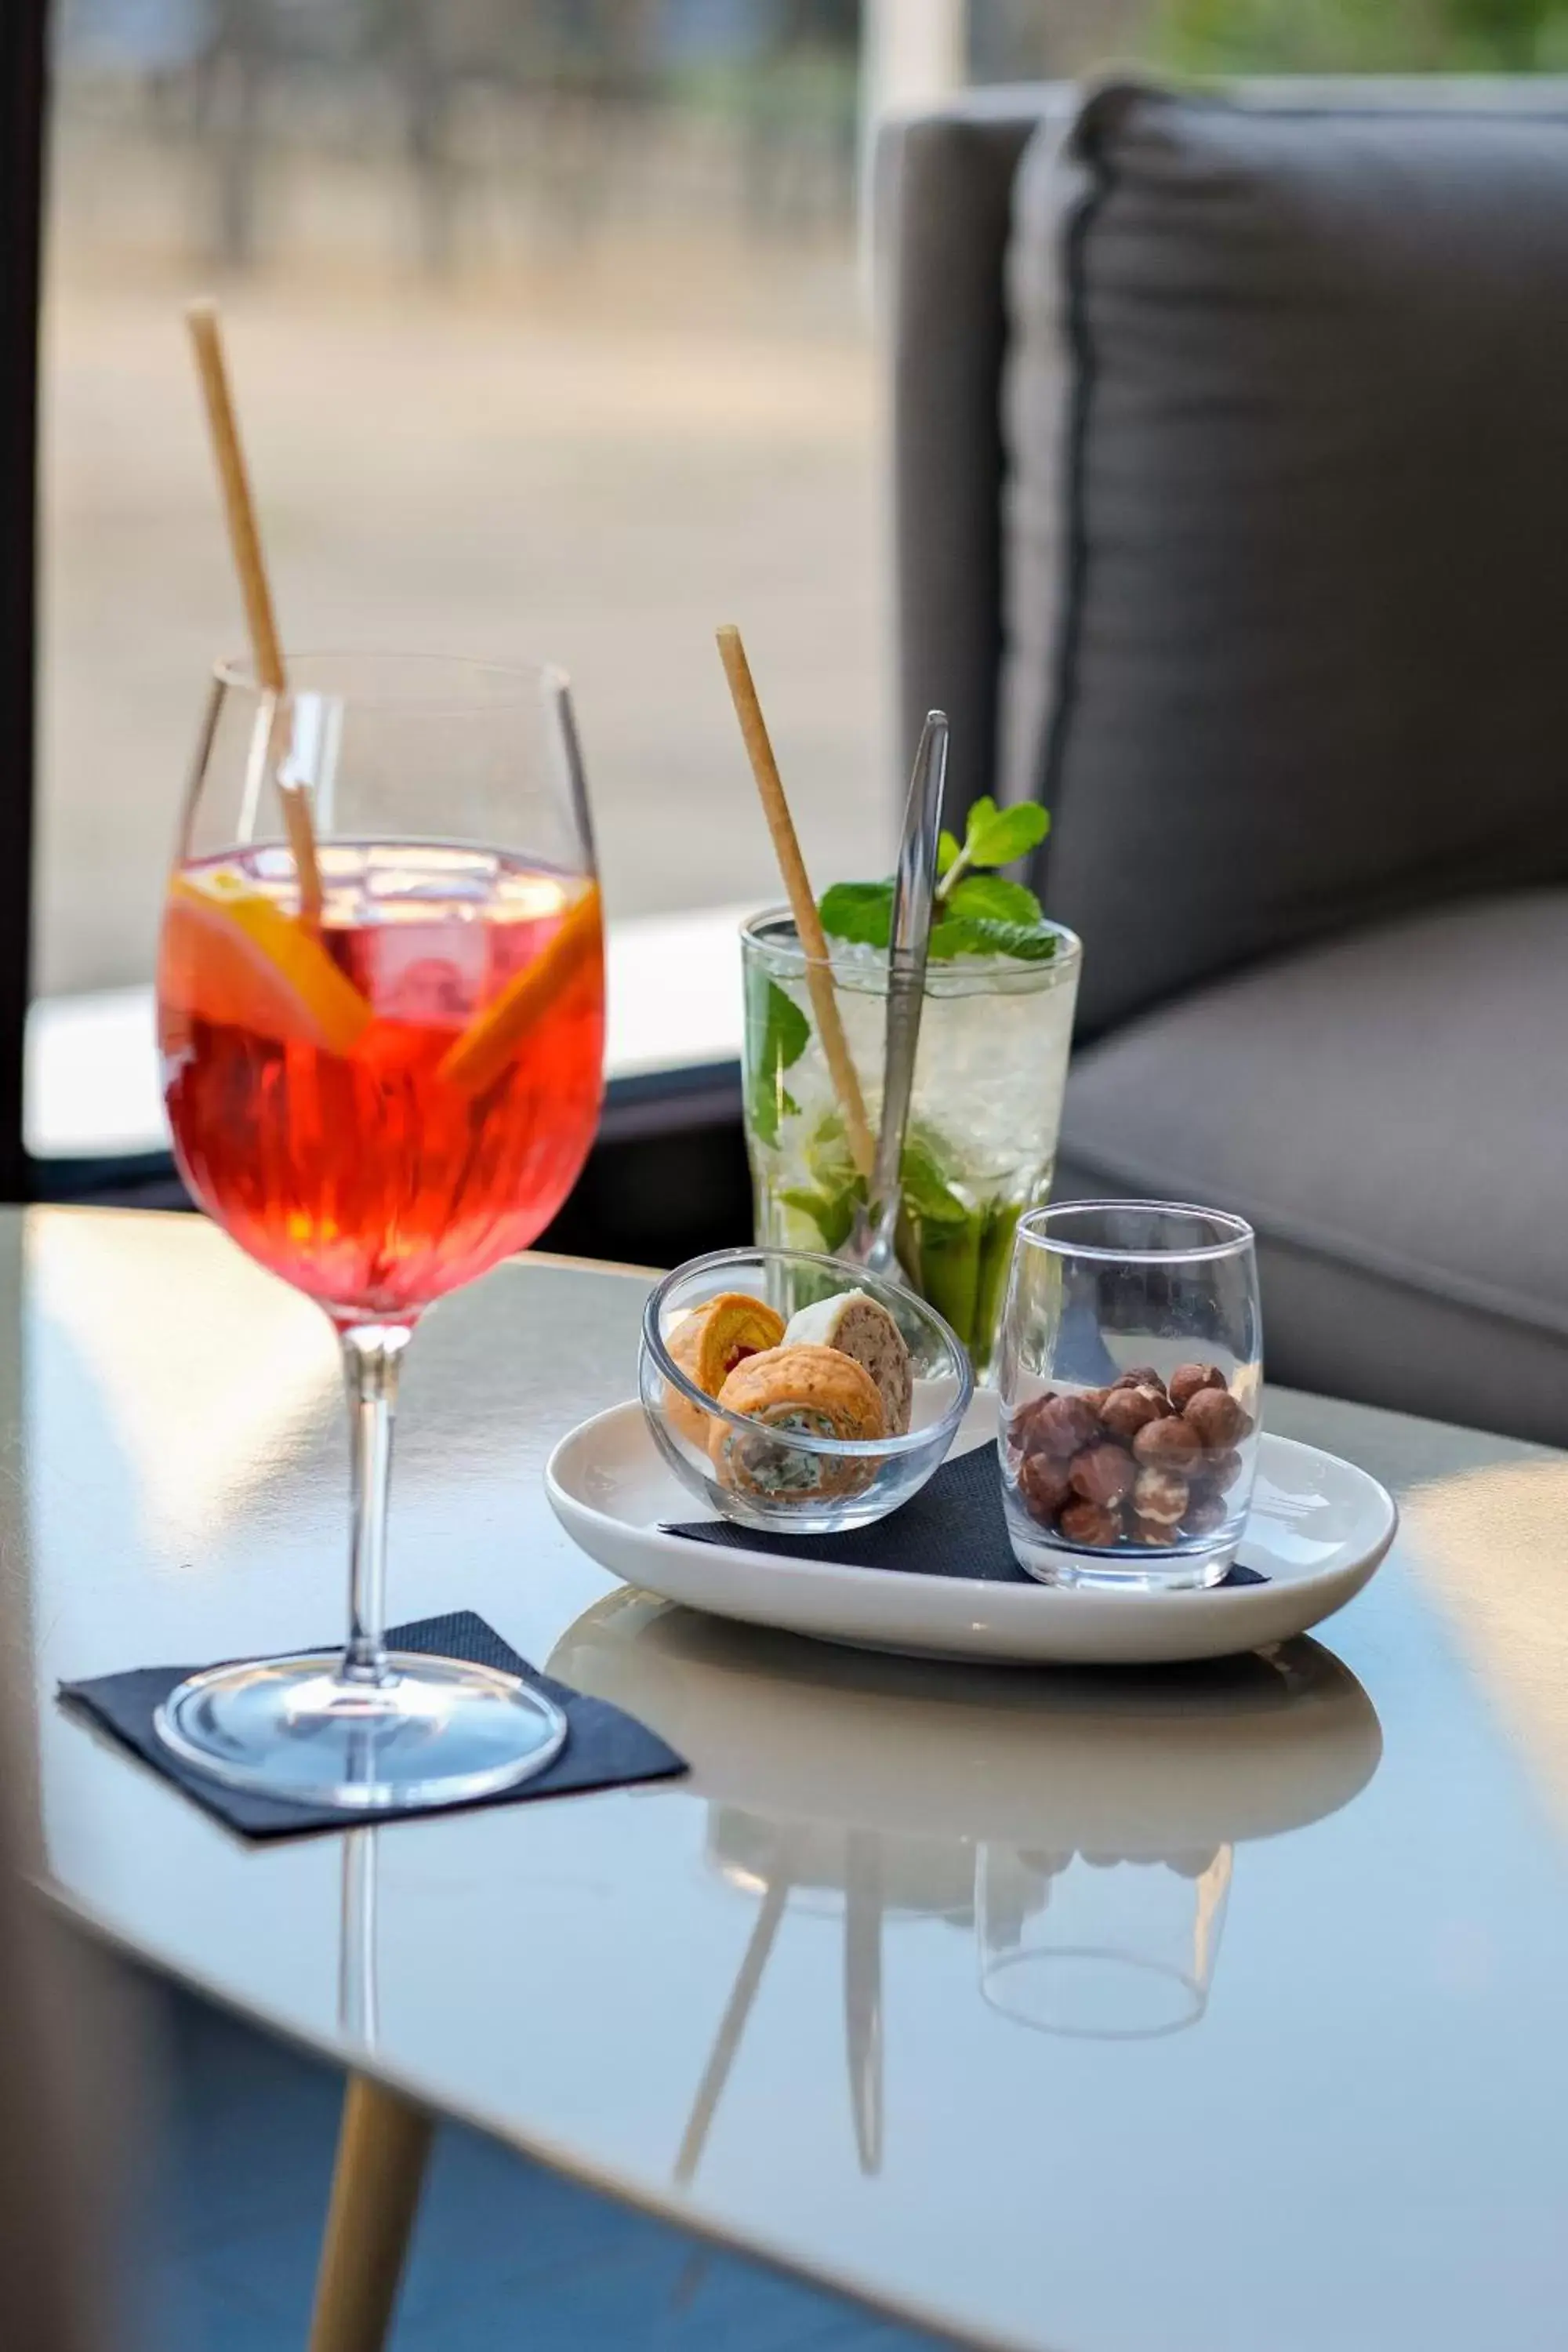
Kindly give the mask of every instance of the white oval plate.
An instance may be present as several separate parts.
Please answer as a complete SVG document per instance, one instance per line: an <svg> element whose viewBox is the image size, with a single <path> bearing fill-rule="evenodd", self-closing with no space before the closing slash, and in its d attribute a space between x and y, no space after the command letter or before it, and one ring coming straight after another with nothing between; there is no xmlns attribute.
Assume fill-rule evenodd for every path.
<svg viewBox="0 0 1568 2352"><path fill-rule="evenodd" d="M556 1445L544 1473L550 1503L567 1533L591 1557L627 1583L684 1605L835 1643L916 1654L999 1662L1143 1664L1207 1658L1253 1650L1296 1636L1342 1607L1367 1582L1388 1549L1397 1525L1397 1507L1384 1488L1366 1473L1314 1447L1264 1433L1257 1486L1239 1559L1268 1580L1266 1583L1156 1594L1102 1592L939 1577L766 1554L664 1533L662 1522L697 1520L703 1507L660 1459L636 1402L613 1408L576 1427ZM980 1391L953 1452L994 1435L995 1393Z"/></svg>

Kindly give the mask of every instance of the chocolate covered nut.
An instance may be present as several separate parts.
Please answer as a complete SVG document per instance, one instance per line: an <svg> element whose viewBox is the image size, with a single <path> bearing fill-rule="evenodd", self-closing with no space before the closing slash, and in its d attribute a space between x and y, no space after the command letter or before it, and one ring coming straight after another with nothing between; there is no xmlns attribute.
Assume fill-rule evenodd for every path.
<svg viewBox="0 0 1568 2352"><path fill-rule="evenodd" d="M1223 1523L1227 1514L1227 1507L1222 1494L1206 1491L1192 1496L1183 1524L1184 1532L1193 1536L1202 1536L1215 1531Z"/></svg>
<svg viewBox="0 0 1568 2352"><path fill-rule="evenodd" d="M1133 1443L1133 1453L1140 1465L1166 1468L1188 1475L1202 1457L1202 1447L1197 1435L1184 1420L1173 1415L1150 1422L1138 1431Z"/></svg>
<svg viewBox="0 0 1568 2352"><path fill-rule="evenodd" d="M1050 1394L1036 1402L1016 1419L1009 1435L1015 1445L1024 1453L1038 1452L1066 1461L1093 1441L1099 1433L1099 1417L1083 1397Z"/></svg>
<svg viewBox="0 0 1568 2352"><path fill-rule="evenodd" d="M1132 1459L1121 1446L1103 1443L1090 1446L1073 1459L1068 1475L1073 1490L1080 1498L1111 1507L1120 1504L1132 1486L1136 1473Z"/></svg>
<svg viewBox="0 0 1568 2352"><path fill-rule="evenodd" d="M1185 1408L1184 1417L1208 1453L1223 1453L1235 1446L1251 1427L1247 1414L1228 1390L1205 1389L1194 1394Z"/></svg>
<svg viewBox="0 0 1568 2352"><path fill-rule="evenodd" d="M1194 1396L1206 1390L1224 1390L1226 1384L1224 1373L1215 1365L1193 1362L1179 1366L1170 1378L1168 1391L1172 1402L1178 1412L1184 1411Z"/></svg>
<svg viewBox="0 0 1568 2352"><path fill-rule="evenodd" d="M1124 1444L1131 1444L1142 1426L1170 1414L1171 1409L1163 1391L1147 1386L1118 1386L1106 1397L1100 1417L1107 1431Z"/></svg>
<svg viewBox="0 0 1568 2352"><path fill-rule="evenodd" d="M1063 1504L1072 1497L1068 1465L1039 1451L1026 1455L1018 1471L1017 1490L1029 1514L1045 1525L1050 1525Z"/></svg>
<svg viewBox="0 0 1568 2352"><path fill-rule="evenodd" d="M1133 1513L1128 1520L1128 1539L1135 1543L1150 1547L1171 1548L1176 1539L1177 1531L1174 1526L1167 1522L1142 1517Z"/></svg>
<svg viewBox="0 0 1568 2352"><path fill-rule="evenodd" d="M1131 1495L1132 1508L1140 1517L1162 1523L1172 1528L1181 1520L1189 1507L1189 1488L1186 1479L1171 1471L1151 1467L1139 1470Z"/></svg>
<svg viewBox="0 0 1568 2352"><path fill-rule="evenodd" d="M1086 1499L1077 1499L1063 1508L1058 1523L1060 1533L1068 1542L1093 1549L1106 1549L1117 1544L1121 1535L1121 1515L1117 1510Z"/></svg>
<svg viewBox="0 0 1568 2352"><path fill-rule="evenodd" d="M1054 1397L1045 1397L1019 1409L1005 1424L1005 1437L1007 1454L1015 1466L1036 1447L1036 1423L1042 1406L1054 1401Z"/></svg>
<svg viewBox="0 0 1568 2352"><path fill-rule="evenodd" d="M1242 1468L1242 1457L1237 1451L1228 1450L1216 1455L1200 1456L1189 1475L1194 1488L1223 1495L1235 1482Z"/></svg>
<svg viewBox="0 0 1568 2352"><path fill-rule="evenodd" d="M1054 1401L1054 1391L1017 1408L1007 1420L1005 1434L1009 1448L1020 1454L1029 1450L1034 1423L1043 1406Z"/></svg>
<svg viewBox="0 0 1568 2352"><path fill-rule="evenodd" d="M1152 1367L1143 1366L1131 1368L1121 1375L1112 1385L1115 1389L1150 1387L1164 1394L1164 1385L1156 1370Z"/></svg>

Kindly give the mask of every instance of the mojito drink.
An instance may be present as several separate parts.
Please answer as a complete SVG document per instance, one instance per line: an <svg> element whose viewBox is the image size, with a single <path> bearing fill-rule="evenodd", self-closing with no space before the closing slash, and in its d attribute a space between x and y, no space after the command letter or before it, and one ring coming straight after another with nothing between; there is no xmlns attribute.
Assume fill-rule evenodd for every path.
<svg viewBox="0 0 1568 2352"><path fill-rule="evenodd" d="M907 1277L956 1329L983 1377L990 1364L1019 1213L1048 1197L1054 1168L1080 959L1078 939L1057 926L1048 957L962 956L929 966L905 1157L900 1254ZM847 1236L866 1187L856 1169L811 1006L805 954L787 912L758 917L742 933L746 987L745 1119L760 1242L835 1252ZM886 1011L886 956L874 946L830 941L835 992L873 1129L879 1121Z"/></svg>

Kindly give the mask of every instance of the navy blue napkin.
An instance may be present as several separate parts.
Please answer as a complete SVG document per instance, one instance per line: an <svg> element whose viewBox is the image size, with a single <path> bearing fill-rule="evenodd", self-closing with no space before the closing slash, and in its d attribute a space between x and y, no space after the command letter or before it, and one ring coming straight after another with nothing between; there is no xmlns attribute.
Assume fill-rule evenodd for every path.
<svg viewBox="0 0 1568 2352"><path fill-rule="evenodd" d="M531 1668L475 1612L465 1611L410 1622L389 1631L391 1648L483 1664L517 1676L563 1706L568 1719L567 1741L548 1768L530 1781L473 1801L478 1806L505 1804L679 1775L689 1769L684 1759L634 1717L605 1701L574 1691ZM184 1665L143 1668L59 1685L60 1699L86 1710L114 1737L208 1811L246 1836L258 1839L364 1825L425 1812L452 1812L468 1807L412 1807L374 1813L315 1804L291 1804L231 1789L185 1765L164 1749L153 1730L153 1713L173 1689L198 1668Z"/></svg>
<svg viewBox="0 0 1568 2352"><path fill-rule="evenodd" d="M752 1528L718 1518L667 1526L663 1531L699 1541L726 1545L781 1557L981 1581L1035 1583L1015 1559L1008 1538L996 1450L985 1444L945 1463L909 1503L872 1526L824 1537L801 1537ZM1216 1590L1268 1581L1259 1572L1235 1563Z"/></svg>

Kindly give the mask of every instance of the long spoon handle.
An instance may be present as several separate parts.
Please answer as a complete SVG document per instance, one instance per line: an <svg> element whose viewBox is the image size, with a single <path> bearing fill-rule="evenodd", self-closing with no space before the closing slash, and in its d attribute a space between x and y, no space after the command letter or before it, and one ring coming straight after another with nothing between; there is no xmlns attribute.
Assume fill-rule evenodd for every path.
<svg viewBox="0 0 1568 2352"><path fill-rule="evenodd" d="M883 1096L876 1156L869 1186L869 1215L878 1255L889 1258L901 1201L900 1170L913 1087L936 880L937 846L950 732L945 714L934 709L928 714L918 748L907 802L892 908L889 962Z"/></svg>

